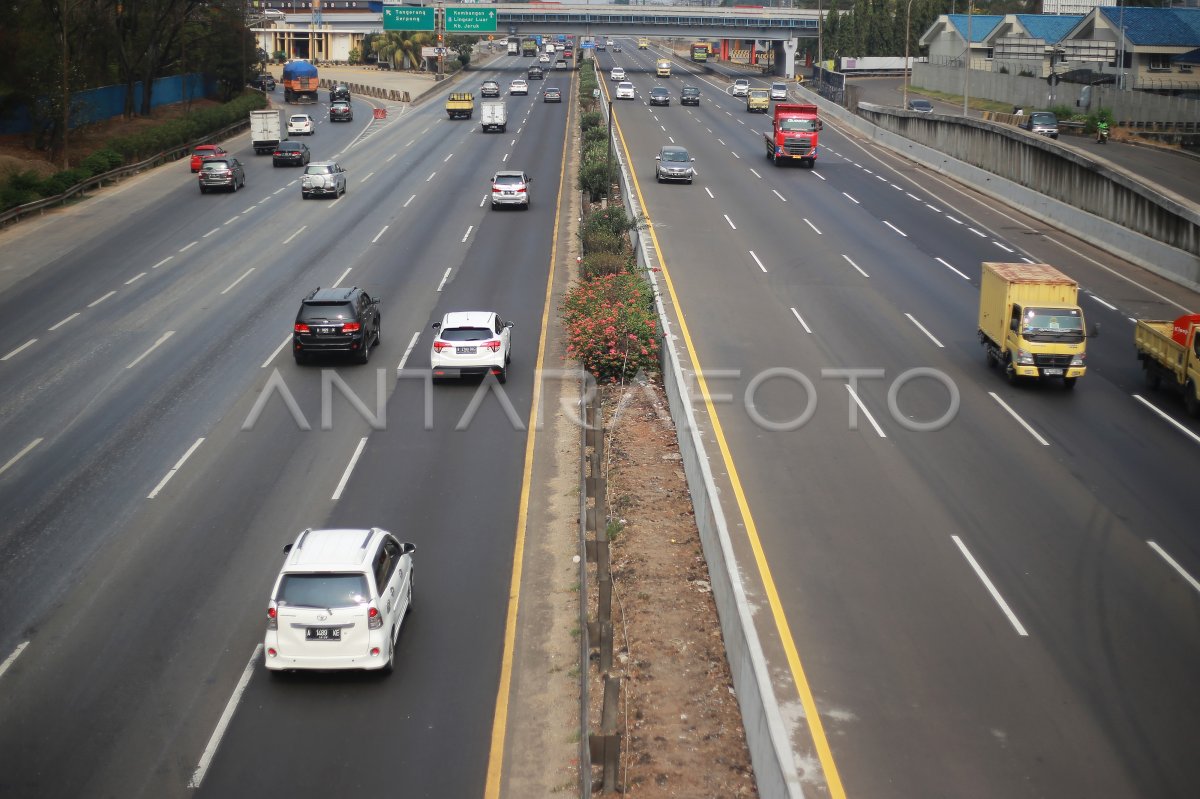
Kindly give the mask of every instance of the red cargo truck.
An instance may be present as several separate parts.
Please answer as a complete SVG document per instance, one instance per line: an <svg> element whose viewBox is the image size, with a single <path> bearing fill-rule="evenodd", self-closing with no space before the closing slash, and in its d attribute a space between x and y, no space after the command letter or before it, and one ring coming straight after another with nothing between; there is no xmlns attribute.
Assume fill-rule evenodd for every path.
<svg viewBox="0 0 1200 799"><path fill-rule="evenodd" d="M771 130L764 133L766 155L778 166L782 161L798 159L804 165L811 167L815 164L818 154L818 137L823 125L818 116L818 110L816 104L777 103L774 108L774 118Z"/></svg>

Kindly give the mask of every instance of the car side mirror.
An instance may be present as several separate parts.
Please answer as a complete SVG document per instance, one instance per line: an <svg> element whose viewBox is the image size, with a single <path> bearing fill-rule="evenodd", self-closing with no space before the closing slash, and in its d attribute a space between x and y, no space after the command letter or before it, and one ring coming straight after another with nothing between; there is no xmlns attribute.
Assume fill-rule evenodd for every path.
<svg viewBox="0 0 1200 799"><path fill-rule="evenodd" d="M662 160L661 159L661 156L655 156L655 160L658 161Z"/></svg>
<svg viewBox="0 0 1200 799"><path fill-rule="evenodd" d="M823 121L819 120L817 122L817 129L818 131L823 130Z"/></svg>
<svg viewBox="0 0 1200 799"><path fill-rule="evenodd" d="M416 549L415 544L408 542L403 542L401 550L402 554L409 554L414 553Z"/></svg>
<svg viewBox="0 0 1200 799"><path fill-rule="evenodd" d="M691 162L695 162L696 159L693 156L690 160Z"/></svg>
<svg viewBox="0 0 1200 799"><path fill-rule="evenodd" d="M289 543L283 546L283 552L286 554L289 554L293 547L293 543Z"/></svg>
<svg viewBox="0 0 1200 799"><path fill-rule="evenodd" d="M431 327L435 330L439 330L441 327L441 323L439 322L434 322Z"/></svg>
<svg viewBox="0 0 1200 799"><path fill-rule="evenodd" d="M511 321L509 321L505 323L504 327L507 328L513 328L515 324Z"/></svg>

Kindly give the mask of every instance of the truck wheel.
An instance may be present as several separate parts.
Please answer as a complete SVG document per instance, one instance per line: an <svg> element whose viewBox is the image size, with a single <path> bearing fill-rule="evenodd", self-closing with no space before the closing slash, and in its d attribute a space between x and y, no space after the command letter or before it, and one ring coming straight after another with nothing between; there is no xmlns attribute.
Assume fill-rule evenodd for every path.
<svg viewBox="0 0 1200 799"><path fill-rule="evenodd" d="M1185 387L1185 409L1190 416L1195 416L1200 415L1200 398L1197 394L1198 389L1194 382L1189 382Z"/></svg>
<svg viewBox="0 0 1200 799"><path fill-rule="evenodd" d="M986 363L989 369L995 368L999 361L991 349L985 349L985 357Z"/></svg>
<svg viewBox="0 0 1200 799"><path fill-rule="evenodd" d="M1153 368L1148 361L1143 361L1143 372L1144 382L1147 387L1152 390L1158 390L1161 380L1160 376Z"/></svg>
<svg viewBox="0 0 1200 799"><path fill-rule="evenodd" d="M1070 390L1074 390L1076 382L1078 378L1076 377L1064 377L1063 382L1065 389Z"/></svg>

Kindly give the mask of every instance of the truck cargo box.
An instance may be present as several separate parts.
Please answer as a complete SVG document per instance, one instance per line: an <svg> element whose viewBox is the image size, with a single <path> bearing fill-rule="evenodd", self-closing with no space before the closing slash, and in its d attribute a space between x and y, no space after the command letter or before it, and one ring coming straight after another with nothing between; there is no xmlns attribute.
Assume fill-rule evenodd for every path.
<svg viewBox="0 0 1200 799"><path fill-rule="evenodd" d="M1077 305L1078 283L1049 264L1003 263L985 262L982 266L980 297L979 330L997 344L1004 340L1010 309L1014 302L1022 306L1039 305L1054 307L1068 307Z"/></svg>

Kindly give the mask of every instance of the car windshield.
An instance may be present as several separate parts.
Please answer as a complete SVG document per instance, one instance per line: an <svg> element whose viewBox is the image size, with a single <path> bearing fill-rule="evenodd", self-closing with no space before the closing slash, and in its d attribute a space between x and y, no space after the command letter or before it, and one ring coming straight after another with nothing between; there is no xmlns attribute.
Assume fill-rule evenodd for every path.
<svg viewBox="0 0 1200 799"><path fill-rule="evenodd" d="M327 165L311 165L306 168L305 174L312 175L321 175L332 174L332 168Z"/></svg>
<svg viewBox="0 0 1200 799"><path fill-rule="evenodd" d="M734 85L739 87L744 86L748 86L749 84L747 80L741 79L737 79L739 80L735 80Z"/></svg>
<svg viewBox="0 0 1200 799"><path fill-rule="evenodd" d="M489 339L493 337L492 331L488 328L484 327L459 327L457 328L447 328L442 330L439 336L443 341L476 341Z"/></svg>
<svg viewBox="0 0 1200 799"><path fill-rule="evenodd" d="M286 574L282 577L275 599L277 604L303 607L330 608L350 607L368 602L370 597L365 575L358 573L313 573L309 574Z"/></svg>
<svg viewBox="0 0 1200 799"><path fill-rule="evenodd" d="M354 313L350 304L343 301L316 301L304 303L299 318L304 321L323 321L353 319Z"/></svg>
<svg viewBox="0 0 1200 799"><path fill-rule="evenodd" d="M781 121L781 130L789 132L811 132L816 130L815 120L808 119L786 118Z"/></svg>
<svg viewBox="0 0 1200 799"><path fill-rule="evenodd" d="M308 117L301 115L291 116L290 121L296 123L303 123L308 121Z"/></svg>
<svg viewBox="0 0 1200 799"><path fill-rule="evenodd" d="M667 90L659 88L651 89L651 94L655 96L664 96L668 94Z"/></svg>
<svg viewBox="0 0 1200 799"><path fill-rule="evenodd" d="M768 91L764 89L753 89L749 91L750 97L757 98L762 98L768 96Z"/></svg>
<svg viewBox="0 0 1200 799"><path fill-rule="evenodd" d="M302 146L285 143L282 143L280 146L281 151L290 152L300 152Z"/></svg>
<svg viewBox="0 0 1200 799"><path fill-rule="evenodd" d="M786 88L786 84L780 83L774 83L770 86L772 91L785 91L787 87Z"/></svg>
<svg viewBox="0 0 1200 799"><path fill-rule="evenodd" d="M522 177L518 175L497 175L494 180L495 184L510 185L519 185L524 182Z"/></svg>
<svg viewBox="0 0 1200 799"><path fill-rule="evenodd" d="M685 87L682 91L683 95L689 96L698 95L700 89L691 87Z"/></svg>
<svg viewBox="0 0 1200 799"><path fill-rule="evenodd" d="M1047 112L1035 112L1030 117L1031 124L1057 124L1057 120L1054 114Z"/></svg>
<svg viewBox="0 0 1200 799"><path fill-rule="evenodd" d="M674 150L663 150L661 157L662 161L675 162L687 162L689 157L686 151Z"/></svg>
<svg viewBox="0 0 1200 799"><path fill-rule="evenodd" d="M228 170L230 167L227 161L221 160L212 160L210 159L205 161L202 167L203 171L221 171Z"/></svg>

